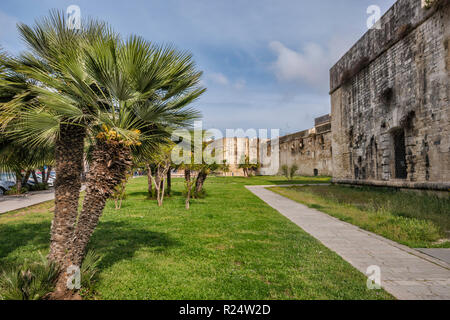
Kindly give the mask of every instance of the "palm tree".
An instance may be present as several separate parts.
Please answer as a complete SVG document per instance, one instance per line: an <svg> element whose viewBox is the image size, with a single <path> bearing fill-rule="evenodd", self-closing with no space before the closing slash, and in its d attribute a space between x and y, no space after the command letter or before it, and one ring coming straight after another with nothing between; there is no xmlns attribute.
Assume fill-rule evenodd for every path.
<svg viewBox="0 0 450 320"><path fill-rule="evenodd" d="M3 113L2 123L11 121L18 139L29 140L36 144L56 141L55 161L57 174L56 191L56 202L60 204L53 220L50 258L58 262L64 267L71 264L80 266L88 243L100 217L107 200L124 178L131 164L133 153L149 154L167 140L174 128L188 125L200 115L188 106L206 90L199 87L200 72L196 71L191 55L177 50L170 46L155 46L138 37L130 37L127 41L123 41L102 24L90 23L80 32L69 31L61 13L54 13L33 29L22 25L20 31L32 50L32 54L28 54L9 62L7 66L9 70L33 80L26 92L35 94L38 100L35 104L24 103L23 93L1 106ZM77 213L85 136L91 141L92 149L91 159L82 211ZM3 82L4 87L11 87L15 83ZM63 274L59 282L63 284L67 275ZM68 39L67 47L63 46Z"/></svg>
<svg viewBox="0 0 450 320"><path fill-rule="evenodd" d="M222 166L214 162L210 163L204 159L202 159L202 163L198 167L198 172L197 176L195 180L194 197L200 197L203 191L203 187L206 180L209 175L218 171ZM210 137L208 137L203 134L202 151L203 152L215 141L213 140L205 140ZM215 149L213 149L213 157L218 151Z"/></svg>
<svg viewBox="0 0 450 320"><path fill-rule="evenodd" d="M195 131L189 131L190 138L185 140L183 136L178 142L178 145L183 147L183 149L190 150L190 155L187 162L184 161L176 166L179 169L184 170L185 186L186 191L185 206L186 210L190 210L190 201L194 194L195 197L194 189L197 178L200 173L204 167L203 156L202 159L202 163L196 163L195 158L195 152L197 147L195 142ZM208 143L203 141L204 139L204 132L202 132L201 150L204 151Z"/></svg>
<svg viewBox="0 0 450 320"><path fill-rule="evenodd" d="M194 195L195 197L199 197L202 195L203 191L203 187L206 180L209 175L217 172L221 167L221 166L215 163L211 164L202 164L201 168L198 173L197 176L195 183Z"/></svg>
<svg viewBox="0 0 450 320"><path fill-rule="evenodd" d="M96 96L95 88L90 88L81 64L84 54L84 48L100 37L111 36L104 24L93 21L84 23L81 31L69 29L63 12L52 11L48 17L36 22L33 28L23 24L18 25L19 33L30 51L18 57L3 59L3 63L7 76L1 79L2 92L16 91L14 97L0 106L1 115L0 120L3 129L12 127L18 141L32 146L50 144L56 145L54 154L56 175L55 192L55 210L52 224L51 241L49 258L61 264L67 251L67 246L75 226L81 183L80 174L82 167L86 127L91 121L89 116L95 112ZM70 103L65 103L57 96L62 93L70 99Z"/></svg>
<svg viewBox="0 0 450 320"><path fill-rule="evenodd" d="M249 177L251 172L253 174L257 172L257 171L261 166L259 162L260 161L253 161L255 162L250 161L250 157L248 156L244 156L243 161L239 166L240 169L243 169L244 175L245 177Z"/></svg>
<svg viewBox="0 0 450 320"><path fill-rule="evenodd" d="M99 41L86 50L86 71L94 86L102 89L98 97L99 108L93 124L88 128L93 141L93 151L86 186L86 195L70 247L69 261L73 264L80 266L90 238L97 224L107 200L123 179L132 162L132 153L150 154L166 142L174 128L187 126L199 116L198 111L185 107L199 97L205 90L198 85L202 73L196 71L190 54L178 52L173 47L163 47L152 45L141 38L133 36L126 41L116 40Z"/></svg>

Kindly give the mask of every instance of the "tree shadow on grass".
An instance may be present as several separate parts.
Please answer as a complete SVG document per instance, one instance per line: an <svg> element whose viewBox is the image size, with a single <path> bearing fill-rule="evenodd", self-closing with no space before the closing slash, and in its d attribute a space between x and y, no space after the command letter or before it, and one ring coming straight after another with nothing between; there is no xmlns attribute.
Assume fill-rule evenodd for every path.
<svg viewBox="0 0 450 320"><path fill-rule="evenodd" d="M28 223L0 224L0 265L16 262L6 257L11 253L21 248L30 246L30 252L34 254L36 250L40 250L42 254L46 254L49 247L50 239L50 232L51 222L42 222L40 223Z"/></svg>
<svg viewBox="0 0 450 320"><path fill-rule="evenodd" d="M163 252L169 247L178 245L177 241L169 237L166 233L162 233L145 230L135 226L131 223L106 221L107 222L101 222L95 231L89 246L102 256L101 269L112 265L119 261L132 258L135 252L144 248L148 248L155 252ZM0 224L0 266L11 265L21 263L28 257L35 254L38 249L45 256L49 250L51 222L42 222L40 223ZM19 256L14 258L7 256L16 250L21 251Z"/></svg>
<svg viewBox="0 0 450 320"><path fill-rule="evenodd" d="M131 223L107 221L100 224L96 230L90 242L89 248L94 249L98 254L102 256L102 261L100 265L100 270L113 265L119 261L131 259L134 255L136 251L146 248L154 252L162 253L170 247L180 244L165 233L155 232L137 228Z"/></svg>
<svg viewBox="0 0 450 320"><path fill-rule="evenodd" d="M131 192L127 194L127 197L132 198L136 197L137 198L147 200L156 200L156 196L152 196L150 199L148 192ZM172 190L171 195L169 196L166 193L165 197L167 197L181 196L184 194L181 192Z"/></svg>
<svg viewBox="0 0 450 320"><path fill-rule="evenodd" d="M133 192L127 193L127 196L128 198L131 197L143 198L147 198L149 195L150 194L146 191L144 192Z"/></svg>
<svg viewBox="0 0 450 320"><path fill-rule="evenodd" d="M176 191L172 190L171 193L170 197L180 196L184 196L184 192L178 191Z"/></svg>

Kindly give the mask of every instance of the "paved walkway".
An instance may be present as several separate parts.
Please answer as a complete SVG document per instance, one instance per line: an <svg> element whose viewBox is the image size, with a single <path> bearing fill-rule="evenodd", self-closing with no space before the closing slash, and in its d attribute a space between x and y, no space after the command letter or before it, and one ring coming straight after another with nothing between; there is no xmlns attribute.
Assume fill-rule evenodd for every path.
<svg viewBox="0 0 450 320"><path fill-rule="evenodd" d="M47 191L42 191L30 193L24 195L18 196L0 196L0 214L20 209L39 204L43 202L49 201L54 199L54 190L45 190Z"/></svg>
<svg viewBox="0 0 450 320"><path fill-rule="evenodd" d="M431 248L432 249L426 248L422 248L418 249L415 249L423 253L443 261L449 264L450 264L450 248L435 248L437 249Z"/></svg>
<svg viewBox="0 0 450 320"><path fill-rule="evenodd" d="M369 266L379 266L381 270L381 283L383 288L397 298L403 300L450 299L450 265L420 252L361 229L353 225L341 221L324 213L305 206L266 189L270 186L247 186L249 190L264 201L343 258L360 271L365 274Z"/></svg>

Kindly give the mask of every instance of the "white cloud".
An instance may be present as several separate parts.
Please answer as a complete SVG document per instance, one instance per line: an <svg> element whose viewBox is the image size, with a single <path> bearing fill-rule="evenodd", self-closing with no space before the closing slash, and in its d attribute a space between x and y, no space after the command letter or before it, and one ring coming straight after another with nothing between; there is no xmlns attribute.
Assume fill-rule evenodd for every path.
<svg viewBox="0 0 450 320"><path fill-rule="evenodd" d="M222 86L228 86L237 90L241 90L245 88L246 86L246 80L242 78L240 78L236 80L231 80L227 78L224 74L220 73L210 73L206 75L206 80L201 82L202 86L207 86L208 81L209 83L218 84Z"/></svg>
<svg viewBox="0 0 450 320"><path fill-rule="evenodd" d="M212 73L208 75L207 78L217 84L224 85L228 85L229 83L229 81L227 77L221 73Z"/></svg>
<svg viewBox="0 0 450 320"><path fill-rule="evenodd" d="M293 82L300 81L321 89L327 89L329 86L329 70L350 46L350 40L332 39L327 45L323 46L316 43L309 43L305 45L301 51L296 51L287 47L279 41L274 41L270 42L269 47L277 54L277 59L271 67L272 70L280 81Z"/></svg>

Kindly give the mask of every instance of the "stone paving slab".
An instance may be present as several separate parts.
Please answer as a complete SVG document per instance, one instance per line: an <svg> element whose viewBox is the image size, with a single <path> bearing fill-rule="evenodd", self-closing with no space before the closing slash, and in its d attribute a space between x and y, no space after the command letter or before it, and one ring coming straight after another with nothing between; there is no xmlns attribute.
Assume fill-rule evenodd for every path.
<svg viewBox="0 0 450 320"><path fill-rule="evenodd" d="M443 261L449 264L450 264L450 248L435 248L427 249L429 248L421 249L415 249L423 253L435 258Z"/></svg>
<svg viewBox="0 0 450 320"><path fill-rule="evenodd" d="M450 300L450 265L420 252L361 229L353 225L339 220L331 216L279 195L266 189L271 186L247 186L246 188L321 242L335 252L365 275L369 266L379 266L381 270L381 283L383 288L398 299L405 300Z"/></svg>

